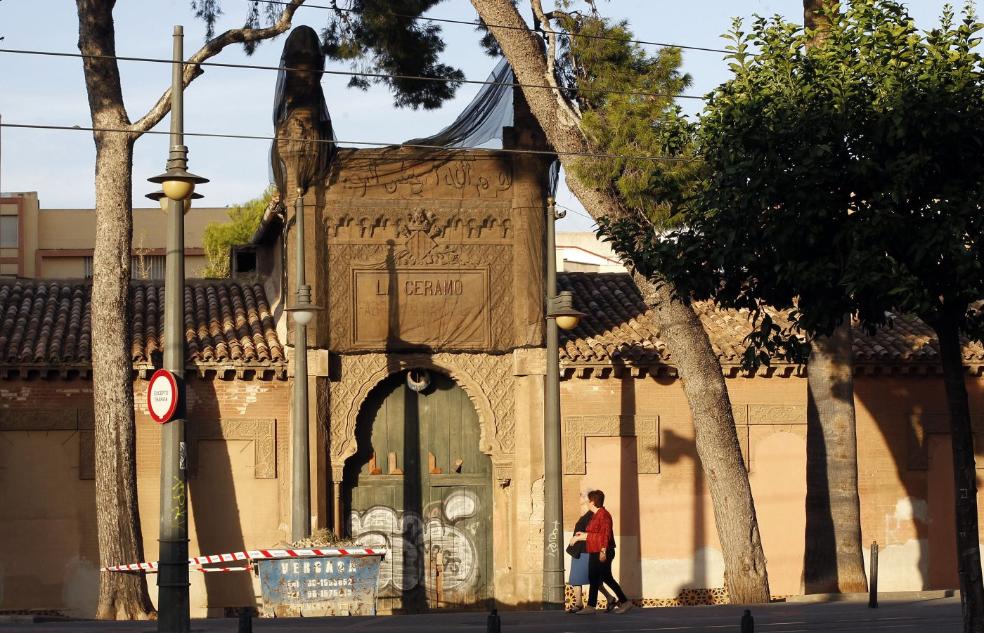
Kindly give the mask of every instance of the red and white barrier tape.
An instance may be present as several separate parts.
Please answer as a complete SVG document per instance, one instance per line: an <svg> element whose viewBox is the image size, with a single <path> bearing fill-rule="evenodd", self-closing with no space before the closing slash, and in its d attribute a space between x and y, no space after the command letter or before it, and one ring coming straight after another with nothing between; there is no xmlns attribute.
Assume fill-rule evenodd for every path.
<svg viewBox="0 0 984 633"><path fill-rule="evenodd" d="M214 563L276 559L283 559L313 557L334 557L351 556L356 557L376 555L384 556L388 553L386 549L356 548L332 548L328 549L286 549L252 550L221 554L200 556L189 559L189 565L194 566L200 571L206 572L213 571L241 571L250 569L250 567L206 568L200 566ZM153 573L158 571L158 561L148 563L135 563L103 567L101 571L117 572L134 571L144 571Z"/></svg>

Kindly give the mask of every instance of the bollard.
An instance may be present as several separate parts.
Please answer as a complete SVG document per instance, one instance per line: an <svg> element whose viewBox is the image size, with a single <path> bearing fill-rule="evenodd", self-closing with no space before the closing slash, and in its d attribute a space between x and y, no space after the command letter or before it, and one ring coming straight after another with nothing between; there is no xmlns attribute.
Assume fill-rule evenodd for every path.
<svg viewBox="0 0 984 633"><path fill-rule="evenodd" d="M238 633L252 633L252 610L247 607L242 607L239 611Z"/></svg>
<svg viewBox="0 0 984 633"><path fill-rule="evenodd" d="M869 589L869 599L868 608L878 608L877 588L878 580L878 551L879 547L876 540L871 543L870 556Z"/></svg>
<svg viewBox="0 0 984 633"><path fill-rule="evenodd" d="M740 626L740 633L754 633L754 619L751 614L750 610L746 609L741 619Z"/></svg>
<svg viewBox="0 0 984 633"><path fill-rule="evenodd" d="M490 613L487 619L487 633L501 633L501 622L499 617L497 613L497 609L493 608Z"/></svg>

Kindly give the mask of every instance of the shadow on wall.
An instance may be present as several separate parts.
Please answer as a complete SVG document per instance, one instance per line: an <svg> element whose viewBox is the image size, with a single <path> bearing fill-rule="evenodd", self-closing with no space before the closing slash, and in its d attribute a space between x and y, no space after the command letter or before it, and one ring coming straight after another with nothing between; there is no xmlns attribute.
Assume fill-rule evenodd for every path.
<svg viewBox="0 0 984 633"><path fill-rule="evenodd" d="M693 461L693 478L690 498L692 506L692 543L691 550L693 554L691 568L689 572L689 581L681 583L681 588L688 587L703 589L708 587L707 547L705 529L704 502L705 491L703 470L697 456L695 442L690 438L681 436L669 429L661 430L659 449L661 463L675 464L685 459Z"/></svg>
<svg viewBox="0 0 984 633"><path fill-rule="evenodd" d="M959 587L955 542L953 473L948 410L941 376L932 374L923 376L863 376L855 378L855 399L859 417L867 411L891 456L897 480L907 495L897 500L891 512L870 518L883 523L879 525L862 520L865 567L869 568L870 544L875 538L872 532L884 532L884 537L879 540L879 590L950 589ZM878 464L870 462L859 454L859 483L864 518L866 491L879 484ZM966 383L976 436L981 430L977 421L984 406L984 384L973 378ZM859 426L858 435L859 453L870 439L863 436L863 427ZM978 469L978 487L983 483ZM983 465L978 455L977 464L979 470ZM930 344L936 347L935 337Z"/></svg>
<svg viewBox="0 0 984 633"><path fill-rule="evenodd" d="M617 519L616 533L622 535L623 544L617 545L617 555L619 559L619 584L629 598L643 598L642 573L642 540L640 521L640 504L637 448L638 442L635 426L636 400L634 379L629 376L622 378L620 393L620 411L622 426L620 430L620 488L619 493L620 515Z"/></svg>
<svg viewBox="0 0 984 633"><path fill-rule="evenodd" d="M188 486L193 535L199 551L190 550L189 556L235 552L262 545L245 543L236 485L237 476L242 484L252 481L254 476L254 454L252 441L197 439L195 428L207 423L217 423L220 415L214 385L200 380L196 385L194 408L189 415L186 441L198 443L189 453L191 461ZM204 604L196 605L192 594L192 610L201 607L216 609L257 606L251 572L207 573L191 570L192 584L203 582L205 587ZM204 416L213 416L214 420L206 420Z"/></svg>

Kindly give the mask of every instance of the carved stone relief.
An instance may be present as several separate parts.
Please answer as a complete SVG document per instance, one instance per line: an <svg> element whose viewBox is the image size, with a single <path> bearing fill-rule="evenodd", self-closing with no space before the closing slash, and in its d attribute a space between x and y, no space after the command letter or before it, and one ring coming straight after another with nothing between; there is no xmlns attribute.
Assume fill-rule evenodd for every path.
<svg viewBox="0 0 984 633"><path fill-rule="evenodd" d="M740 447L746 470L752 470L753 453L751 449L753 441L771 433L788 432L805 437L806 414L806 405L798 405L755 403L747 404L733 404L733 413Z"/></svg>
<svg viewBox="0 0 984 633"><path fill-rule="evenodd" d="M344 207L326 211L325 228L329 240L335 245L352 244L405 244L406 239L420 233L425 233L420 239L438 239L447 244L489 243L511 244L514 236L513 225L509 208L501 205L484 205L480 208L442 208L438 205L431 205L425 208L408 205L401 205L396 208L379 207Z"/></svg>
<svg viewBox="0 0 984 633"><path fill-rule="evenodd" d="M336 352L428 349L506 351L516 344L513 309L515 276L513 268L512 224L507 207L495 212L475 209L402 208L365 211L339 210L325 220L329 243L330 349Z"/></svg>
<svg viewBox="0 0 984 633"><path fill-rule="evenodd" d="M806 405L770 404L747 403L749 404L733 404L733 411L736 425L744 425L806 424Z"/></svg>
<svg viewBox="0 0 984 633"><path fill-rule="evenodd" d="M586 474L586 437L637 437L637 468L639 474L656 474L660 473L659 448L659 418L655 416L649 417L640 417L628 415L595 415L591 416L568 416L563 419L564 432L563 436L564 474Z"/></svg>
<svg viewBox="0 0 984 633"><path fill-rule="evenodd" d="M509 196L513 185L512 164L508 161L495 158L483 159L460 159L449 155L443 159L432 153L427 161L390 154L361 150L353 153L341 153L343 167L338 179L341 189L340 195L353 198L382 198L411 199L427 197L432 198L497 198ZM414 150L404 150L405 154L413 154Z"/></svg>
<svg viewBox="0 0 984 633"><path fill-rule="evenodd" d="M188 470L191 477L196 476L198 463L198 442L202 440L248 440L254 442L254 462L255 466L254 477L258 479L269 479L277 477L277 460L276 419L259 419L237 418L235 419L200 419L186 426L188 438Z"/></svg>
<svg viewBox="0 0 984 633"><path fill-rule="evenodd" d="M347 458L357 451L355 435L357 418L362 405L371 390L389 375L409 368L423 368L446 373L462 387L476 408L480 425L480 450L492 456L495 463L507 464L515 448L514 392L512 382L512 356L506 355L440 353L432 355L424 354L365 354L340 356L339 374L329 383L331 416L330 452L333 471L339 471ZM496 475L499 479L508 479L512 476L503 470Z"/></svg>

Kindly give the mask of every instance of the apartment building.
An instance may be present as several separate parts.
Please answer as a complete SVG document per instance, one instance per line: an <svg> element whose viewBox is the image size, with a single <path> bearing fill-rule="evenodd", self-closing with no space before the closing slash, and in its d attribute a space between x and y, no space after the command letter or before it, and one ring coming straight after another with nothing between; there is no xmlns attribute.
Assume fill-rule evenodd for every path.
<svg viewBox="0 0 984 633"><path fill-rule="evenodd" d="M92 260L95 237L95 209L65 209L43 208L37 192L0 193L0 277L55 279L83 279L92 277ZM164 279L165 227L166 215L159 207L133 208L133 239L131 253L134 279ZM185 218L186 269L188 277L200 277L207 263L203 246L204 229L209 223L227 221L226 207L192 208Z"/></svg>

